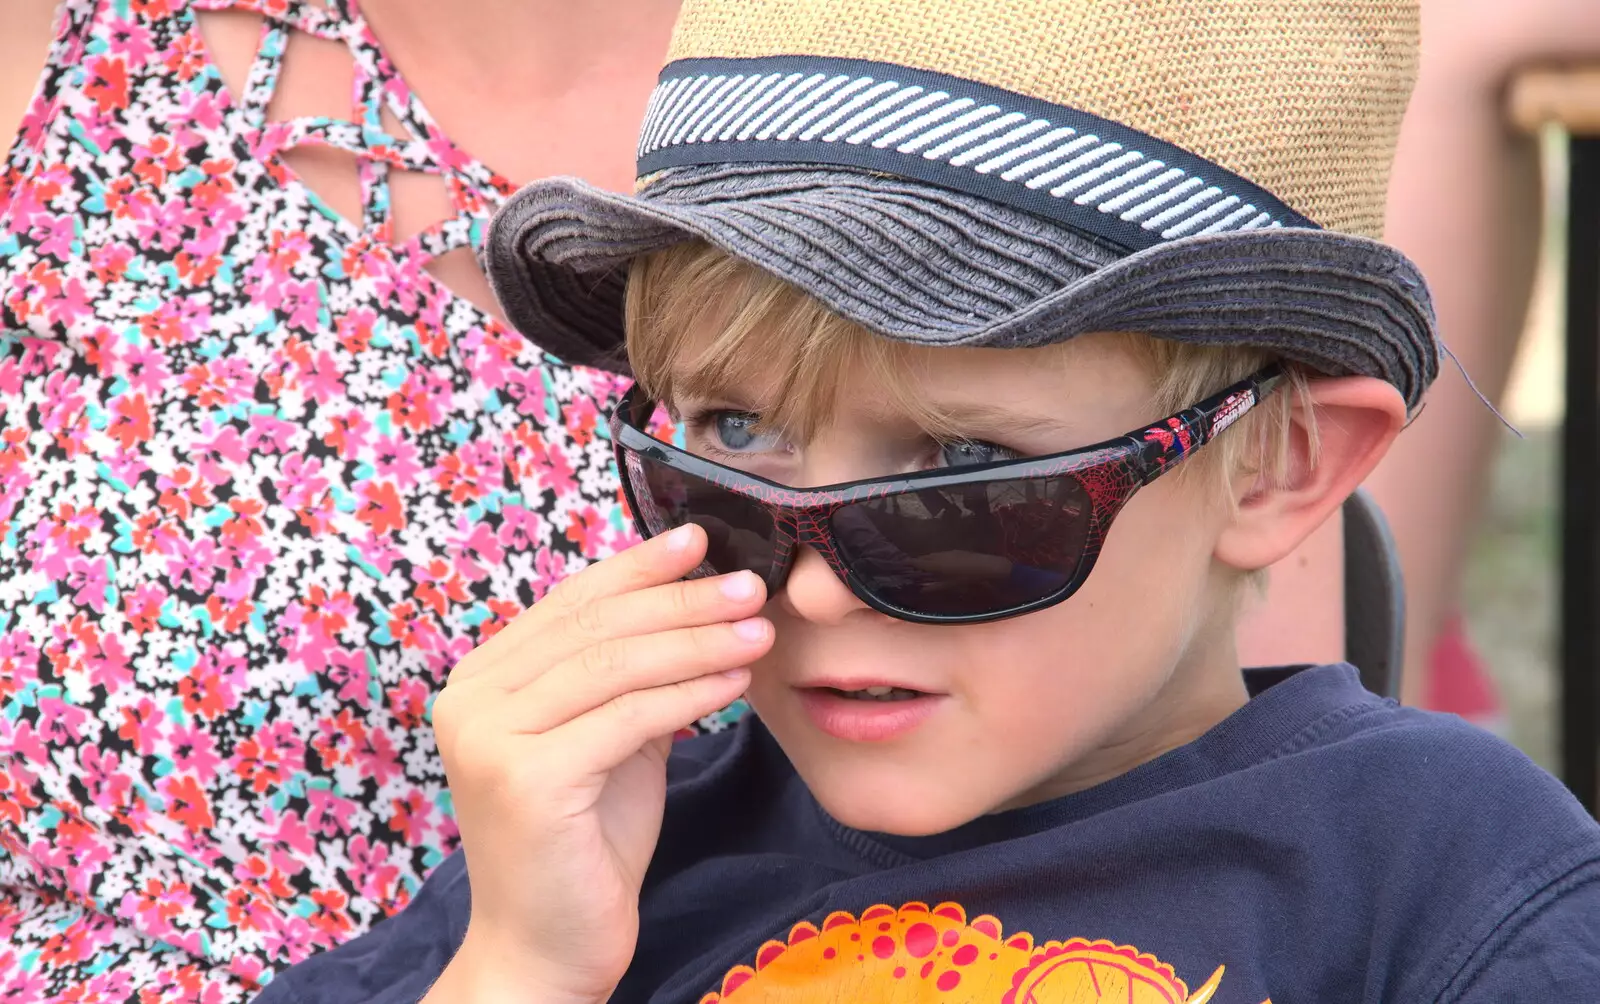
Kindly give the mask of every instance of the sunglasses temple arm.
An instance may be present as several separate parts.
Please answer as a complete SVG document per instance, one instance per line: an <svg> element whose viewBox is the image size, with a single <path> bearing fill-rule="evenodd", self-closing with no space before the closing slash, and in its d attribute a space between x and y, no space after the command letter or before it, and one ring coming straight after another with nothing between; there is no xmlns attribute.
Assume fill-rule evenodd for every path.
<svg viewBox="0 0 1600 1004"><path fill-rule="evenodd" d="M1142 435L1131 437L1138 443L1143 467L1140 478L1141 484L1148 484L1200 447L1211 441L1264 400L1284 381L1286 375L1281 365L1272 364L1242 381L1203 401L1147 429Z"/></svg>

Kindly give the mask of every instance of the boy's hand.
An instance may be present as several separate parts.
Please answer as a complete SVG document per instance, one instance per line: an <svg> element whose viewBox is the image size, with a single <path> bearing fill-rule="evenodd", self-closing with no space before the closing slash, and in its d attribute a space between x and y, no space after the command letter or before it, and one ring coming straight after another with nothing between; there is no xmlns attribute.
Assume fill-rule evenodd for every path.
<svg viewBox="0 0 1600 1004"><path fill-rule="evenodd" d="M432 708L435 730L454 799L471 888L471 916L465 942L428 1000L604 1001L622 976L637 945L639 889L660 832L665 800L665 764L673 733L738 698L749 681L747 667L773 644L772 625L757 615L766 599L763 582L750 572L684 582L677 580L701 562L707 545L703 530L691 525L633 547L564 581L458 664Z"/></svg>

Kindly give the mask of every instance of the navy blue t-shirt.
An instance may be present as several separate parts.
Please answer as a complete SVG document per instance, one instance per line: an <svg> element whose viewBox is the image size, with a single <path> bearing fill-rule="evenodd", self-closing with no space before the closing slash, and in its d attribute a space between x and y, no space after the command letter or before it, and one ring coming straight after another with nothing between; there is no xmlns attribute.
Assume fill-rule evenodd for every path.
<svg viewBox="0 0 1600 1004"><path fill-rule="evenodd" d="M1261 1003L1600 1001L1600 828L1557 783L1507 744L1451 717L1404 709L1365 692L1348 665L1301 670L1247 673L1255 697L1206 735L1104 784L1048 803L985 817L937 837L903 838L852 831L827 817L759 721L678 745L670 761L666 823L641 899L641 935L633 963L613 1001L691 1004L707 999L816 1001L932 1000L1048 1004L1071 1001ZM466 872L459 853L438 867L408 908L357 940L278 975L258 1004L410 1004L422 997L461 941L470 909Z"/></svg>

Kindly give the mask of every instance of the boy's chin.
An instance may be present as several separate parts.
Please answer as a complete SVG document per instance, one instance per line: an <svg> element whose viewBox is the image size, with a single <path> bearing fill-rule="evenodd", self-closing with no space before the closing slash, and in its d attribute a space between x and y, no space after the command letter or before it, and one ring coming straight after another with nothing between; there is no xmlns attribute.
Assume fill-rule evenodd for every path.
<svg viewBox="0 0 1600 1004"><path fill-rule="evenodd" d="M959 757L956 763L929 750L926 742L901 745L848 744L818 739L808 726L784 728L792 722L763 715L763 719L818 804L836 821L854 830L908 837L926 836L950 831L1005 807L1025 791L1028 783L1020 778L1001 777Z"/></svg>
<svg viewBox="0 0 1600 1004"><path fill-rule="evenodd" d="M966 800L945 785L851 783L847 778L808 780L814 798L833 819L854 830L908 837L928 836L955 829L994 810L985 795Z"/></svg>

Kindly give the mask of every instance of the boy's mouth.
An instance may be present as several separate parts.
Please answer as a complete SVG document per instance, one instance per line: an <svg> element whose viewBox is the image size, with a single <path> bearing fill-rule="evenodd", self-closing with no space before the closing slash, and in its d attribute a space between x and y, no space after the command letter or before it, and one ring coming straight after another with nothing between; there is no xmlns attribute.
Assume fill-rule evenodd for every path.
<svg viewBox="0 0 1600 1004"><path fill-rule="evenodd" d="M817 729L835 738L855 742L881 742L903 735L917 727L943 704L948 695L926 692L892 684L849 680L837 680L829 682L818 682L797 688L802 709Z"/></svg>
<svg viewBox="0 0 1600 1004"><path fill-rule="evenodd" d="M919 691L893 686L872 686L853 690L830 687L819 688L843 698L857 700L886 702L910 700L927 695Z"/></svg>

